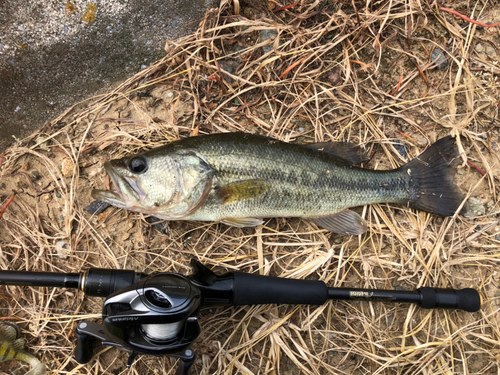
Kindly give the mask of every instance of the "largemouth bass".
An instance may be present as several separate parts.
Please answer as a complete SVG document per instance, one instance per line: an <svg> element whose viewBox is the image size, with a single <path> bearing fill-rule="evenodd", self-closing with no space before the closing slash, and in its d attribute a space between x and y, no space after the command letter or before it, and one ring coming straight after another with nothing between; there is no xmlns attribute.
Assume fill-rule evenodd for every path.
<svg viewBox="0 0 500 375"><path fill-rule="evenodd" d="M0 322L0 362L5 362L11 360L16 360L25 362L31 365L32 369L25 374L28 375L44 375L46 372L45 365L32 355L24 350L24 339L20 337L20 330L15 324L3 322Z"/></svg>
<svg viewBox="0 0 500 375"><path fill-rule="evenodd" d="M105 167L115 187L116 191L94 190L91 196L120 208L140 212L169 220L191 220L220 222L239 227L254 226L262 223L262 218L275 217L303 217L335 233L355 235L363 233L367 230L366 222L356 213L348 208L362 205L389 202L444 216L452 216L461 204L462 195L453 181L449 169L449 164L457 155L454 139L450 137L440 139L422 154L404 166L393 170L371 170L352 166L362 160L341 143L327 143L303 145L287 143L266 137L242 133L221 133L182 139L144 153L106 162Z"/></svg>

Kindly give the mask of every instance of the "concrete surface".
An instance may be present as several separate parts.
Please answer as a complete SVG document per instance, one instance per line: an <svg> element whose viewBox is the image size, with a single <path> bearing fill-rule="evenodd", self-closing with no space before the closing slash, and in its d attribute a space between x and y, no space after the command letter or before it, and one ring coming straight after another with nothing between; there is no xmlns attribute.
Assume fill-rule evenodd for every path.
<svg viewBox="0 0 500 375"><path fill-rule="evenodd" d="M195 30L200 19L204 16L206 10L218 6L218 0L96 0L92 2L81 0L2 0L0 7L0 152L16 138L23 138L72 105L81 100L110 89L114 85L136 73L164 55L164 41L178 38Z"/></svg>

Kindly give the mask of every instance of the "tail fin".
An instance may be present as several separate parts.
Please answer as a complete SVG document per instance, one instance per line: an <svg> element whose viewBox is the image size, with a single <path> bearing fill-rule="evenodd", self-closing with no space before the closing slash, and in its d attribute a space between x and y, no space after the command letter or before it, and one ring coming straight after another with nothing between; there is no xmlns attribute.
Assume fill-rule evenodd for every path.
<svg viewBox="0 0 500 375"><path fill-rule="evenodd" d="M408 173L415 182L411 184L412 188L410 194L409 207L420 210L444 216L452 216L456 211L460 205L463 199L463 195L453 180L449 167L450 163L458 157L458 150L455 144L455 140L450 135L439 140L428 148L425 152L401 168Z"/></svg>

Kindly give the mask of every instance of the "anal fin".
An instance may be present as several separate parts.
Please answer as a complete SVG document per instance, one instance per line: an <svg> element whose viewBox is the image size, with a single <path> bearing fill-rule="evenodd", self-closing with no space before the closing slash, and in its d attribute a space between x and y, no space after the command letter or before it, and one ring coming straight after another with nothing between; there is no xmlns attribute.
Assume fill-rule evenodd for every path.
<svg viewBox="0 0 500 375"><path fill-rule="evenodd" d="M255 218L226 218L221 220L220 221L220 222L230 226L239 227L237 228L250 227L254 227L262 224L263 220Z"/></svg>
<svg viewBox="0 0 500 375"><path fill-rule="evenodd" d="M359 235L365 233L367 229L367 223L360 215L353 211L348 209L331 215L314 218L306 218L317 225L334 233L346 235Z"/></svg>

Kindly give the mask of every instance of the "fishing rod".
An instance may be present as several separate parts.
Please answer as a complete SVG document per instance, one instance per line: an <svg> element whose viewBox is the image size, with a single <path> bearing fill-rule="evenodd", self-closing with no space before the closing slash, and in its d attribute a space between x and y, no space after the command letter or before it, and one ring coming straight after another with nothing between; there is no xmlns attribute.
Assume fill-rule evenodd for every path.
<svg viewBox="0 0 500 375"><path fill-rule="evenodd" d="M193 273L190 277L174 273L157 273L149 275L131 270L121 270L93 268L79 273L65 273L14 271L0 271L0 285L35 286L74 288L83 291L86 295L105 298L103 309L103 325L82 320L75 329L77 341L75 359L82 364L89 362L93 356L92 343L96 340L101 340L103 345L119 347L130 354L127 364L130 368L138 354L165 355L181 359L176 375L187 375L195 359L194 351L188 347L202 332L197 317L201 306L234 306L268 304L292 304L321 305L330 300L349 300L382 301L396 303L413 303L428 309L440 308L459 309L471 312L479 311L483 300L476 290L468 288L459 290L424 287L411 291L327 287L323 281L290 279L235 272L218 275L196 260L190 260Z"/></svg>

